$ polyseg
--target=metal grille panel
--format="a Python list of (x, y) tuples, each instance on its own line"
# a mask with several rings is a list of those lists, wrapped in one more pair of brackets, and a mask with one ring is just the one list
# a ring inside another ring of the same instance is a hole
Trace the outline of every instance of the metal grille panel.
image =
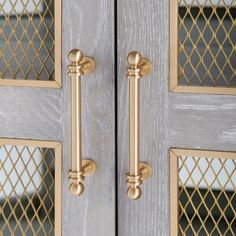
[(0, 79), (28, 80), (47, 81), (51, 81), (55, 80), (55, 27), (54, 4), (54, 0), (4, 0), (0, 2), (0, 45), (1, 43), (0, 52)]
[(54, 148), (49, 148), (9, 145), (1, 145), (0, 148), (0, 225), (0, 235), (8, 236), (13, 235), (55, 235), (55, 152)]
[(183, 235), (190, 236), (195, 235), (218, 236), (234, 236), (236, 232), (236, 153), (218, 152), (191, 150), (173, 149), (171, 151), (171, 169), (173, 173), (171, 173), (171, 194), (173, 195), (177, 194), (175, 199), (171, 199), (171, 211), (174, 216), (172, 216), (172, 232), (171, 236)]
[(235, 48), (236, 40), (235, 33), (236, 26), (235, 22), (236, 16), (236, 0), (217, 0), (213, 1), (209, 0), (179, 0), (178, 3), (178, 85), (185, 86), (215, 87), (232, 88), (236, 87), (236, 60), (235, 62), (236, 54)]

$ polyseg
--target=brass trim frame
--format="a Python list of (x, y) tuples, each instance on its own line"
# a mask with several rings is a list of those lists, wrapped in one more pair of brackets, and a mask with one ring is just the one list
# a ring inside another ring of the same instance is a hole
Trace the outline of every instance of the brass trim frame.
[(170, 17), (169, 28), (169, 35), (170, 33), (169, 40), (169, 56), (170, 60), (169, 64), (170, 68), (170, 81), (169, 79), (170, 92), (174, 92), (172, 91), (177, 87), (178, 59), (178, 40), (177, 42), (178, 36), (178, 1), (174, 0), (169, 0), (169, 13)]
[(179, 193), (178, 186), (178, 160), (176, 155), (171, 148), (170, 153), (170, 225), (170, 236), (178, 236), (178, 212), (179, 214), (178, 205), (178, 197)]
[(55, 2), (54, 16), (55, 18), (55, 82), (52, 87), (53, 88), (61, 88), (62, 82), (62, 77), (61, 79), (62, 73), (62, 0), (54, 0)]
[(55, 69), (55, 80), (48, 81), (40, 80), (26, 80), (21, 78), (15, 79), (0, 79), (0, 86), (9, 86), (24, 87), (28, 87), (49, 88), (61, 88), (62, 86), (62, 79), (61, 77), (62, 71), (62, 26), (62, 0), (55, 0), (54, 15), (55, 26), (54, 24), (55, 31), (55, 35), (54, 36), (55, 40), (55, 44), (54, 48), (55, 52), (55, 59), (54, 63)]
[(170, 236), (178, 236), (178, 231), (179, 221), (178, 217), (179, 213), (179, 209), (178, 198), (179, 194), (178, 181), (178, 157), (181, 156), (187, 156), (206, 157), (210, 157), (220, 159), (235, 159), (236, 161), (236, 152), (219, 151), (201, 150), (190, 149), (186, 149), (170, 148), (169, 153), (169, 157), (170, 165), (169, 169), (170, 183), (169, 187), (170, 193)]
[(55, 235), (57, 236), (61, 236), (62, 234), (61, 226), (62, 224), (62, 147), (61, 142), (53, 141), (34, 140), (24, 139), (16, 139), (4, 138), (0, 138), (0, 145), (31, 146), (35, 147), (48, 148), (53, 148), (55, 151), (55, 171), (56, 169), (55, 173), (55, 199), (54, 197), (55, 203)]
[(203, 86), (205, 87), (197, 86), (184, 86), (178, 85), (178, 1), (176, 0), (169, 0), (169, 20), (170, 18), (169, 25), (169, 71), (170, 69), (169, 76), (169, 92), (174, 93), (190, 93), (209, 94), (236, 95), (236, 86), (235, 88), (219, 87), (211, 87)]

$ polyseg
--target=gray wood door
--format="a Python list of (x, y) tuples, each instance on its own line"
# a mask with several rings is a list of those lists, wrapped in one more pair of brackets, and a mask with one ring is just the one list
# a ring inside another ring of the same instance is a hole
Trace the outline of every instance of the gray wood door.
[[(230, 95), (210, 94), (197, 93), (195, 88), (195, 94), (169, 92), (170, 69), (169, 65), (177, 58), (177, 54), (170, 59), (171, 52), (169, 45), (170, 40), (174, 43), (173, 35), (178, 27), (171, 27), (170, 16), (177, 17), (177, 8), (173, 10), (178, 1), (158, 0), (132, 0), (128, 1), (122, 0), (117, 2), (118, 61), (118, 110), (117, 114), (118, 120), (118, 225), (119, 235), (145, 236), (165, 236), (170, 235), (173, 226), (175, 230), (171, 235), (178, 235), (177, 221), (171, 221), (171, 211), (176, 212), (178, 206), (174, 209), (170, 207), (170, 198), (177, 198), (177, 190), (175, 195), (170, 195), (170, 163), (169, 152), (171, 148), (178, 148), (206, 150), (235, 151), (236, 134), (235, 129), (236, 125), (235, 114), (236, 116), (235, 96)], [(127, 56), (130, 51), (138, 51), (153, 62), (153, 74), (141, 81), (141, 96), (140, 119), (141, 126), (140, 149), (140, 160), (150, 163), (153, 169), (153, 176), (142, 185), (143, 195), (139, 200), (133, 201), (128, 199), (126, 192), (126, 174), (128, 170), (128, 106), (129, 102), (128, 89), (128, 82), (126, 78)], [(205, 234), (183, 234), (179, 235), (207, 235)], [(228, 235), (234, 235), (232, 228)], [(209, 235), (218, 235), (216, 232)], [(178, 22), (177, 18), (175, 24)]]
[[(0, 129), (0, 136), (9, 139), (24, 139), (48, 141), (56, 141), (62, 143), (62, 170), (58, 169), (54, 171), (62, 171), (62, 197), (61, 206), (62, 210), (61, 229), (62, 235), (77, 236), (75, 235), (94, 236), (115, 235), (115, 142), (114, 125), (115, 121), (114, 102), (114, 1), (106, 0), (99, 1), (85, 0), (66, 0), (61, 2), (61, 20), (62, 24), (61, 43), (56, 50), (62, 50), (62, 62), (58, 64), (62, 71), (62, 79), (61, 88), (39, 88), (23, 86), (19, 87), (13, 83), (9, 86), (0, 86), (0, 118), (1, 122)], [(96, 63), (96, 69), (93, 75), (82, 77), (82, 112), (83, 134), (83, 156), (92, 158), (97, 163), (97, 170), (95, 176), (85, 179), (85, 191), (81, 197), (72, 196), (69, 190), (68, 172), (70, 168), (71, 156), (71, 138), (70, 84), (70, 80), (67, 73), (68, 53), (72, 48), (80, 48), (84, 54), (93, 57)], [(8, 20), (7, 13), (0, 7), (1, 14)], [(13, 7), (7, 3), (5, 10)], [(19, 10), (21, 15), (21, 5), (15, 13)], [(56, 0), (48, 2), (60, 2)], [(3, 63), (0, 67), (3, 68)]]
[[(62, 50), (62, 60), (56, 66), (62, 69), (61, 83), (53, 88), (33, 87), (30, 81), (30, 87), (24, 86), (20, 81), (16, 87), (13, 82), (1, 82), (1, 84), (10, 86), (0, 86), (0, 117), (1, 121), (0, 130), (1, 138), (20, 140), (35, 140), (61, 142), (62, 148), (62, 157), (61, 170), (55, 169), (62, 172), (61, 225), (61, 235), (107, 236), (118, 235), (124, 236), (128, 235), (139, 236), (169, 235), (176, 227), (178, 219), (171, 218), (171, 210), (176, 214), (178, 206), (174, 209), (170, 207), (170, 149), (190, 149), (235, 152), (236, 131), (235, 115), (236, 113), (235, 96), (229, 95), (214, 95), (199, 93), (177, 93), (169, 88), (171, 71), (169, 64), (173, 64), (173, 58), (169, 47), (173, 32), (169, 29), (171, 16), (176, 13), (171, 6), (175, 1), (161, 0), (128, 0), (113, 1), (107, 0), (96, 1), (88, 0), (64, 0), (61, 5), (61, 20), (62, 24), (61, 43), (56, 49)], [(127, 56), (129, 52), (135, 50), (140, 51), (143, 55), (151, 60), (153, 65), (153, 71), (152, 75), (141, 81), (141, 138), (140, 152), (141, 160), (151, 164), (153, 171), (153, 176), (142, 185), (143, 193), (142, 197), (136, 201), (129, 200), (126, 193), (126, 175), (128, 167), (128, 82), (126, 78)], [(85, 192), (79, 197), (72, 196), (69, 190), (68, 172), (70, 168), (71, 152), (71, 138), (70, 81), (67, 74), (68, 52), (74, 48), (80, 48), (85, 54), (94, 58), (96, 63), (96, 69), (93, 75), (82, 77), (83, 156), (92, 158), (97, 164), (97, 174), (85, 180)], [(7, 5), (0, 18), (4, 15), (9, 19), (11, 5)], [(13, 14), (18, 15), (21, 11), (21, 7)], [(17, 61), (12, 67), (18, 66)], [(1, 43), (7, 40), (3, 37)]]

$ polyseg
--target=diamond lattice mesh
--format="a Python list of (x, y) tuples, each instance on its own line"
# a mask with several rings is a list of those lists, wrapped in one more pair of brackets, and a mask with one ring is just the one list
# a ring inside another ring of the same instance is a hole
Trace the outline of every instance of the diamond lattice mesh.
[(13, 79), (36, 80), (54, 80), (54, 4), (54, 0), (1, 0), (0, 5), (0, 79)]
[(236, 42), (236, 0), (178, 0), (178, 85), (189, 86), (222, 87), (236, 87), (236, 52), (235, 48)]
[(29, 236), (33, 235), (47, 236), (54, 235), (54, 189), (55, 185), (54, 176), (54, 162), (55, 160), (54, 149), (31, 147), (4, 145), (0, 147), (0, 235), (8, 236), (17, 235), (25, 235)]
[(183, 235), (190, 236), (194, 235), (207, 236), (209, 235), (214, 236), (236, 236), (236, 160), (230, 159), (184, 156), (178, 157), (179, 181), (179, 235)]

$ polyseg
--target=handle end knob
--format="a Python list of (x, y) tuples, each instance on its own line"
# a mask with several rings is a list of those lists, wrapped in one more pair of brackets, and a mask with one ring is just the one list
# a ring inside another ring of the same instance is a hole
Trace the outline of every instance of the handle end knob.
[(128, 53), (128, 55), (127, 60), (130, 66), (131, 67), (127, 68), (127, 77), (130, 78), (139, 79), (146, 76), (151, 74), (152, 70), (152, 64), (150, 60), (146, 58), (143, 57), (139, 52), (135, 51)]
[(128, 55), (127, 62), (128, 60), (129, 65), (134, 66), (138, 66), (140, 63), (142, 59), (142, 55), (138, 52), (136, 51), (132, 51), (134, 52), (130, 52)]
[(78, 183), (71, 183), (69, 189), (72, 194), (76, 196), (80, 196), (84, 191), (84, 185), (80, 182)]
[(77, 64), (81, 61), (83, 57), (83, 52), (82, 54), (81, 50), (77, 49), (73, 49), (69, 52), (68, 57), (71, 63)]
[(134, 200), (136, 200), (140, 198), (142, 194), (142, 190), (140, 186), (129, 186), (129, 188), (127, 190), (127, 194), (129, 199)]
[(143, 182), (144, 181), (151, 177), (152, 173), (152, 169), (150, 165), (147, 163), (143, 162), (139, 162), (139, 174), (137, 175), (130, 175), (128, 172), (127, 177), (127, 183), (128, 187), (127, 192), (128, 198), (132, 200), (136, 200), (140, 198), (142, 194), (141, 184), (142, 186)]

